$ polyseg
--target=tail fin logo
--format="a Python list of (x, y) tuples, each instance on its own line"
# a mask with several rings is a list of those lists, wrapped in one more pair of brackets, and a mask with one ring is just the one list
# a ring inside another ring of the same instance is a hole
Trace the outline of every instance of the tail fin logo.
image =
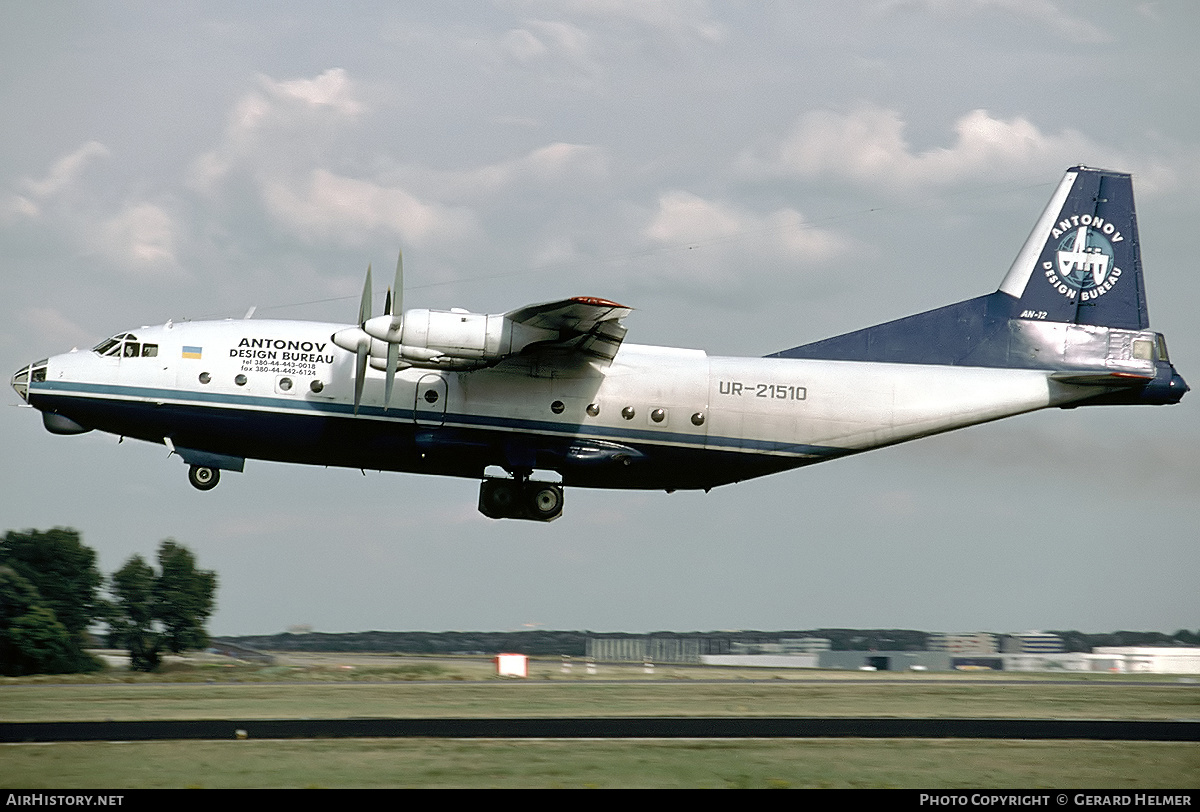
[[(1050, 284), (1069, 299), (1079, 298), (1084, 301), (1097, 298), (1111, 290), (1121, 275), (1121, 269), (1116, 267), (1114, 262), (1115, 256), (1112, 244), (1101, 230), (1090, 225), (1072, 223), (1065, 221), (1053, 230), (1053, 237), (1061, 237), (1054, 255), (1055, 262), (1043, 261), (1043, 269)], [(1122, 239), (1120, 232), (1113, 232), (1116, 240)], [(1104, 223), (1105, 228), (1112, 229), (1110, 224)], [(1093, 219), (1086, 216), (1078, 219)]]

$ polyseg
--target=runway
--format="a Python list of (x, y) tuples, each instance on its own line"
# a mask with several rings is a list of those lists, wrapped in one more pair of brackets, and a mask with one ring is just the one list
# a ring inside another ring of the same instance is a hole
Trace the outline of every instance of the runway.
[(822, 717), (559, 717), (551, 718), (393, 718), (195, 720), (60, 722), (0, 722), (0, 743), (28, 743), (98, 741), (384, 738), (606, 739), (612, 738), (713, 739), (763, 738), (859, 738), (1079, 740), (1200, 742), (1200, 721), (1174, 720), (1086, 720)]

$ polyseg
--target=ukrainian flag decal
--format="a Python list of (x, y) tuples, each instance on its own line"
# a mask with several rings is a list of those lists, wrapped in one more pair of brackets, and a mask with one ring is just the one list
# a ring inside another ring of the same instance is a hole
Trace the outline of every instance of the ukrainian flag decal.
[(182, 357), (188, 359), (202, 359), (202, 347), (198, 346), (185, 346), (182, 347)]

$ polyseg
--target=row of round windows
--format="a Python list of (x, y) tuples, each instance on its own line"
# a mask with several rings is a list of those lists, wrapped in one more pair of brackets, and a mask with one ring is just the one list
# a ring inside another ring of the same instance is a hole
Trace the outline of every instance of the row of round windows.
[[(650, 419), (656, 423), (662, 423), (666, 418), (666, 411), (660, 407), (650, 411)], [(281, 377), (277, 384), (281, 391), (290, 391), (295, 384), (290, 377)], [(636, 409), (632, 406), (625, 406), (621, 411), (621, 416), (626, 420), (633, 420), (636, 416)], [(697, 412), (692, 414), (690, 419), (693, 425), (700, 426), (704, 424), (706, 418), (704, 412)], [(559, 400), (555, 400), (550, 406), (552, 413), (561, 414), (565, 411), (565, 404)], [(310, 390), (316, 394), (324, 390), (324, 384), (319, 379), (315, 379), (310, 382)], [(600, 413), (600, 406), (595, 403), (590, 403), (586, 408), (587, 414), (592, 417), (597, 417)], [(234, 377), (234, 383), (238, 386), (244, 386), (248, 381), (247, 375), (239, 373)], [(207, 384), (211, 382), (212, 378), (211, 374), (203, 371), (198, 377), (201, 384)], [(432, 403), (437, 401), (438, 395), (435, 390), (428, 390), (425, 394), (426, 400)]]
[[(293, 380), (288, 377), (283, 377), (278, 380), (277, 385), (280, 390), (285, 392), (289, 391), (293, 388), (294, 384)], [(318, 379), (314, 379), (310, 383), (309, 387), (312, 392), (318, 393), (324, 390), (324, 383)], [(244, 386), (248, 383), (248, 379), (246, 375), (239, 373), (234, 378), (234, 383), (238, 386)], [(202, 372), (198, 377), (200, 384), (209, 384), (212, 380), (212, 375), (208, 372)]]
[[(655, 408), (650, 413), (650, 420), (656, 423), (663, 423), (667, 415), (665, 408)], [(621, 416), (626, 420), (633, 420), (638, 412), (632, 405), (621, 408)], [(704, 424), (706, 418), (704, 412), (694, 412), (690, 418), (693, 425), (700, 426)], [(600, 413), (600, 406), (595, 403), (590, 403), (585, 410), (590, 417), (597, 417)], [(556, 400), (550, 406), (552, 413), (561, 414), (565, 409), (565, 405), (562, 401)]]

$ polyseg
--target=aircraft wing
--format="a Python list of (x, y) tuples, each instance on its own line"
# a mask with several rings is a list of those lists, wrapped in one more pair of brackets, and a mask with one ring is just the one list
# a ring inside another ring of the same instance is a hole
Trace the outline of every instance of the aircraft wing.
[(536, 342), (527, 346), (524, 351), (576, 353), (610, 361), (614, 358), (628, 330), (619, 321), (631, 312), (630, 308), (608, 300), (592, 297), (573, 297), (565, 300), (526, 306), (504, 314), (506, 319), (535, 329), (556, 332), (558, 337)]

